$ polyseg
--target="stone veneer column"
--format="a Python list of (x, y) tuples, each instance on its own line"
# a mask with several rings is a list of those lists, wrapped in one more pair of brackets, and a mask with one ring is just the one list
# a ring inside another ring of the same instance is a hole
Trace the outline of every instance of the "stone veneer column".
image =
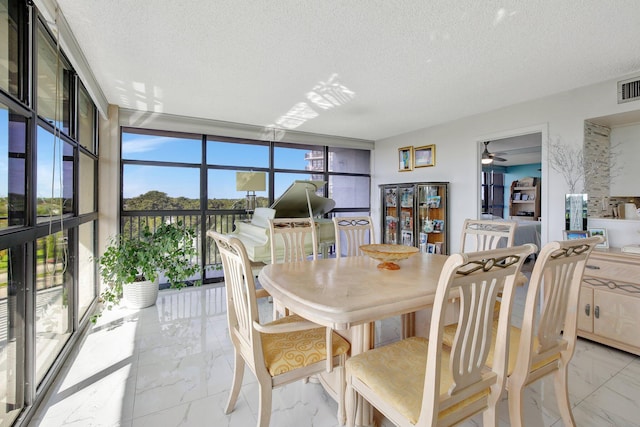
[[(600, 217), (609, 211), (608, 203), (610, 192), (610, 151), (611, 147), (610, 136), (611, 128), (584, 121), (584, 152), (583, 150), (585, 164), (589, 165), (595, 163), (598, 167), (586, 169), (594, 172), (585, 175), (585, 191), (588, 195), (588, 216), (593, 217)], [(605, 212), (603, 212), (603, 206), (605, 206)]]

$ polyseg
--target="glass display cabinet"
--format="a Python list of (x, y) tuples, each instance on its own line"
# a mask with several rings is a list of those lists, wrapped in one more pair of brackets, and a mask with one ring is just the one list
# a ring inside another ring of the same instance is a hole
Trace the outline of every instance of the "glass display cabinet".
[(395, 244), (400, 244), (419, 247), (422, 252), (448, 254), (448, 183), (439, 182), (435, 183), (417, 183), (387, 184), (380, 186), (381, 192), (382, 208), (381, 212), (382, 220), (382, 243)]

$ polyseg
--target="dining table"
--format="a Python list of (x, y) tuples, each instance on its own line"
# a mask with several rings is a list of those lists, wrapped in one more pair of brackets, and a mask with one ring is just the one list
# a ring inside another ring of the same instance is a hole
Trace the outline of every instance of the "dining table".
[[(396, 315), (403, 315), (403, 337), (415, 335), (415, 312), (430, 308), (433, 303), (440, 274), (448, 256), (437, 254), (418, 253), (398, 262), (399, 270), (379, 269), (377, 260), (364, 256), (329, 258), (289, 263), (267, 264), (259, 273), (259, 283), (276, 300), (291, 311), (315, 323), (335, 330), (351, 342), (351, 356), (366, 351), (371, 347), (370, 323)], [(325, 389), (333, 398), (337, 400), (337, 387), (342, 387), (335, 373), (323, 373), (319, 379)], [(369, 405), (359, 399), (356, 420), (358, 425), (370, 425), (373, 413)]]

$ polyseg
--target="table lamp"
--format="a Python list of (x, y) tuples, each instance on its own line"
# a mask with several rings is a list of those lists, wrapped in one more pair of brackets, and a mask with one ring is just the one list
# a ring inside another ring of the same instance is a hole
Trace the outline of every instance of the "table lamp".
[(246, 191), (246, 206), (245, 210), (249, 213), (252, 213), (256, 207), (256, 191), (266, 191), (266, 172), (236, 172), (236, 191)]

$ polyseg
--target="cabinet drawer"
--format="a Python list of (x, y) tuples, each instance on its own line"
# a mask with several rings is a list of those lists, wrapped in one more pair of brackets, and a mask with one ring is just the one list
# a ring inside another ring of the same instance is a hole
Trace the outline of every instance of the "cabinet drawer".
[(630, 262), (612, 261), (603, 259), (596, 256), (590, 256), (587, 262), (587, 266), (584, 272), (585, 277), (593, 277), (640, 284), (640, 258), (638, 263)]

